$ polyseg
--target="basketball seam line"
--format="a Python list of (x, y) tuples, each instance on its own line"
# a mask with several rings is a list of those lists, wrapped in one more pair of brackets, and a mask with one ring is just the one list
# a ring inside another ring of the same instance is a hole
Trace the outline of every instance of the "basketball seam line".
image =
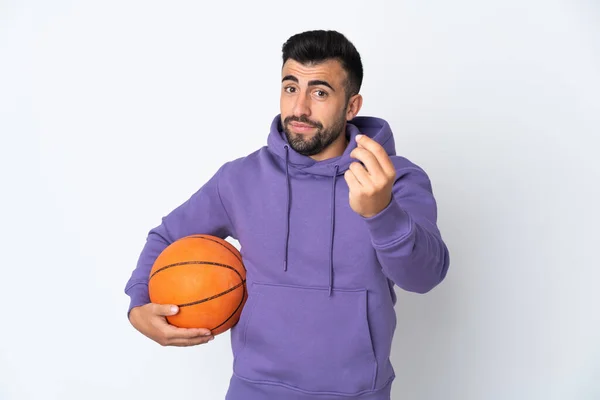
[(210, 241), (215, 243), (218, 244), (223, 247), (227, 250), (243, 264), (243, 262), (241, 258), (229, 248), (224, 244), (220, 242), (210, 238), (206, 237), (203, 235), (192, 235), (187, 237), (188, 238), (198, 238)]
[[(246, 280), (242, 278), (240, 273), (234, 268), (228, 265), (213, 262), (203, 261), (191, 261), (189, 262), (184, 262), (172, 264), (162, 267), (153, 273), (149, 278), (150, 279), (159, 272), (172, 267), (191, 264), (200, 265), (212, 265), (227, 268), (233, 270), (242, 280), (242, 282), (234, 287), (226, 291), (202, 300), (178, 305), (178, 307), (184, 307), (191, 306), (205, 302), (224, 295), (242, 286), (243, 290), (242, 296), (238, 305), (231, 315), (220, 324), (210, 330), (217, 329), (225, 324), (238, 312), (244, 301), (247, 292), (245, 284)], [(227, 246), (215, 240), (199, 235), (192, 235), (185, 238), (198, 238), (211, 241), (223, 247), (231, 253), (242, 265), (244, 269), (243, 260)]]
[[(211, 329), (211, 331), (219, 328), (228, 322), (238, 311), (241, 308), (247, 293), (246, 289), (246, 285), (244, 284), (243, 287), (243, 291), (242, 296), (240, 300), (240, 302), (234, 311), (227, 319), (217, 326)], [(245, 279), (244, 282), (245, 283)]]
[(225, 264), (207, 261), (184, 261), (186, 262), (181, 262), (167, 265), (160, 268), (150, 275), (149, 280), (151, 280), (154, 276), (160, 272), (164, 271), (166, 269), (178, 266), (194, 264), (195, 265), (208, 265), (217, 266), (233, 270), (241, 279), (240, 273), (234, 268), (230, 266)]
[(199, 300), (192, 302), (181, 304), (177, 306), (179, 307), (185, 307), (199, 304), (222, 296), (233, 291), (246, 283), (245, 279), (242, 282), (231, 288), (227, 290), (217, 294), (204, 299)]

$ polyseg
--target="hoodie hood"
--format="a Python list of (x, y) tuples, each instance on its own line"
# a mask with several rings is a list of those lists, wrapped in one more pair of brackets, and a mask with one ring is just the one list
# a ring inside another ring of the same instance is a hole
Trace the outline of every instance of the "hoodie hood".
[(357, 147), (356, 138), (356, 134), (363, 134), (371, 138), (384, 147), (388, 155), (396, 155), (395, 144), (392, 132), (388, 123), (384, 119), (367, 116), (359, 116), (346, 123), (346, 135), (349, 140), (348, 145), (343, 154), (340, 156), (321, 161), (316, 161), (309, 157), (298, 153), (289, 146), (287, 139), (282, 127), (281, 115), (277, 115), (272, 121), (267, 143), (269, 151), (281, 158), (282, 160), (286, 160), (286, 145), (288, 150), (288, 161), (290, 166), (303, 172), (310, 174), (331, 177), (336, 164), (338, 168), (338, 175), (344, 173), (348, 168), (351, 163), (358, 160), (349, 157), (352, 150)]
[(346, 124), (346, 137), (350, 140), (342, 155), (321, 161), (317, 161), (307, 156), (302, 155), (291, 148), (282, 127), (281, 115), (277, 115), (273, 120), (268, 138), (268, 150), (283, 160), (285, 164), (286, 184), (286, 214), (285, 219), (286, 223), (284, 243), (284, 251), (283, 270), (288, 271), (288, 256), (290, 229), (290, 204), (292, 189), (289, 171), (290, 167), (294, 168), (308, 174), (331, 177), (332, 183), (330, 210), (329, 276), (329, 295), (331, 296), (333, 288), (333, 274), (334, 270), (333, 259), (333, 246), (335, 227), (335, 203), (336, 185), (339, 175), (343, 174), (356, 159), (352, 158), (349, 154), (357, 147), (356, 135), (361, 134), (368, 136), (383, 146), (389, 156), (395, 155), (395, 142), (389, 124), (384, 120), (380, 118), (364, 116), (355, 118)]

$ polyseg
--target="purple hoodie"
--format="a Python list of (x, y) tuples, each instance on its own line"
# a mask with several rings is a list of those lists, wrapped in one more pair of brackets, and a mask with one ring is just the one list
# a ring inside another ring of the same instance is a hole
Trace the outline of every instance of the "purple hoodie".
[[(405, 158), (396, 155), (393, 135), (385, 119), (358, 116), (347, 124), (348, 145), (342, 156), (318, 162), (294, 151), (288, 144), (278, 114), (272, 122), (267, 145), (249, 155), (226, 163), (190, 198), (162, 219), (162, 223), (150, 231), (136, 267), (124, 291), (132, 298), (129, 309), (149, 302), (147, 282), (152, 263), (164, 248), (177, 239), (191, 234), (211, 234), (222, 238), (231, 237), (239, 241), (247, 275), (248, 298), (238, 323), (230, 331), (233, 356), (233, 372), (226, 400), (332, 400), (337, 399), (386, 400), (390, 398), (391, 384), (395, 376), (390, 360), (391, 344), (396, 325), (394, 284), (408, 292), (427, 293), (444, 279), (449, 265), (449, 253), (437, 227), (437, 208), (428, 176), (422, 169)], [(349, 205), (349, 190), (343, 175), (354, 160), (348, 155), (356, 146), (355, 137), (359, 132), (371, 137), (385, 148), (397, 171), (392, 202), (376, 216), (365, 218), (354, 212)]]

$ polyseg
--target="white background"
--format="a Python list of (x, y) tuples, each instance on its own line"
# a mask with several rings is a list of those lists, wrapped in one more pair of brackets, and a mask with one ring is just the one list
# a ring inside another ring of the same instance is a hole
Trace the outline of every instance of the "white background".
[(398, 291), (398, 327), (393, 346), (393, 361), (397, 374), (392, 399), (407, 400), (588, 400), (600, 398), (600, 231), (600, 159), (600, 5), (594, 1), (307, 1), (299, 2), (101, 1), (5, 1), (0, 2), (0, 103), (1, 245), (0, 400), (141, 399), (222, 399), (229, 381), (232, 360), (227, 333), (205, 346), (190, 348), (162, 348), (131, 328), (125, 316), (129, 300), (123, 291), (150, 228), (203, 184), (225, 161), (242, 156), (265, 144), (270, 121), (279, 111), (281, 45), (291, 34), (310, 29), (336, 29), (347, 35), (360, 51), (365, 67), (363, 114), (386, 118), (394, 129), (398, 151), (429, 172), (439, 206), (439, 226), (451, 252), (451, 268), (444, 283), (425, 296)]

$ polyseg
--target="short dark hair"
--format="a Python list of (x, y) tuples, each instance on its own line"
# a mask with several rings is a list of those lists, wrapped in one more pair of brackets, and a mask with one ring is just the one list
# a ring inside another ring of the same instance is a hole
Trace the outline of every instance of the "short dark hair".
[(336, 59), (340, 62), (348, 77), (345, 83), (346, 96), (348, 100), (351, 96), (359, 93), (362, 84), (363, 76), (363, 68), (360, 55), (354, 45), (342, 34), (336, 31), (330, 30), (313, 30), (296, 34), (290, 37), (282, 46), (282, 51), (283, 65), (289, 58), (303, 64), (317, 64), (332, 59)]

